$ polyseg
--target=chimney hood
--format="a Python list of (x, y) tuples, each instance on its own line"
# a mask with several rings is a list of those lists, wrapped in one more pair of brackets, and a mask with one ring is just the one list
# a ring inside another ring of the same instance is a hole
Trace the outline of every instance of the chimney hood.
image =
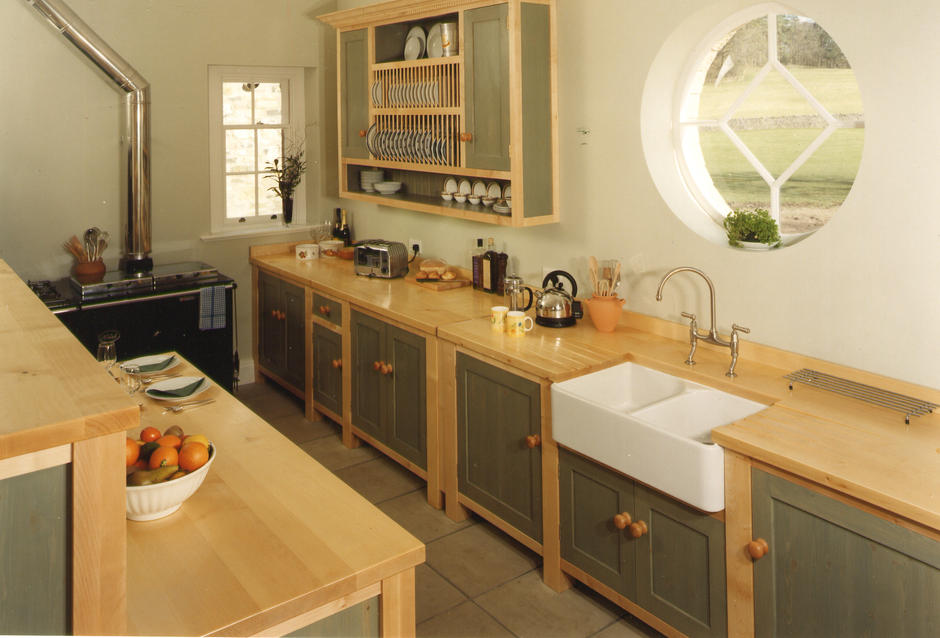
[(149, 83), (98, 36), (68, 7), (59, 0), (25, 0), (50, 22), (58, 31), (94, 63), (124, 91), (123, 127), (121, 152), (122, 174), (126, 175), (126, 192), (122, 193), (122, 224), (123, 254), (120, 265), (127, 273), (152, 270), (151, 240), (150, 131), (150, 94)]

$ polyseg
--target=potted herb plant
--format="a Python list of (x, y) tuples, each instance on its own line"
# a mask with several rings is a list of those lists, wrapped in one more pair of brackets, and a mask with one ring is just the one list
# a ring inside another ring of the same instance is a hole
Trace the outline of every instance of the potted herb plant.
[(776, 220), (772, 218), (768, 210), (761, 208), (757, 208), (752, 211), (744, 210), (734, 210), (726, 216), (723, 223), (730, 245), (737, 247), (766, 249), (780, 246), (781, 238)]
[(268, 189), (282, 199), (282, 208), (284, 223), (288, 224), (292, 221), (293, 201), (293, 194), (299, 184), (306, 169), (306, 163), (303, 158), (305, 152), (301, 149), (287, 151), (283, 157), (275, 159), (266, 165), (267, 177), (277, 180), (277, 185)]

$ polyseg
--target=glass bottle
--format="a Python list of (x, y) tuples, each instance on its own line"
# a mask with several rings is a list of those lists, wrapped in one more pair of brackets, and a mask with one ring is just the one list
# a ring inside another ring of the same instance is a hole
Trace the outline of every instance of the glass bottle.
[(487, 249), (482, 258), (482, 284), (484, 292), (494, 292), (495, 259), (497, 254), (494, 248), (495, 240), (491, 237), (487, 239)]
[(342, 223), (342, 209), (336, 207), (335, 212), (335, 218), (333, 223), (332, 234), (333, 239), (343, 239), (340, 235), (340, 230)]
[(351, 228), (347, 222), (347, 213), (345, 209), (341, 209), (341, 220), (339, 232), (337, 239), (343, 240), (345, 246), (350, 246), (352, 242), (352, 233)]
[(494, 265), (492, 291), (500, 295), (504, 295), (505, 291), (505, 280), (508, 264), (508, 255), (504, 249), (498, 252), (494, 252)]
[(476, 242), (476, 246), (471, 253), (472, 287), (477, 290), (483, 290), (482, 265), (482, 260), (484, 251), (482, 238), (477, 238)]

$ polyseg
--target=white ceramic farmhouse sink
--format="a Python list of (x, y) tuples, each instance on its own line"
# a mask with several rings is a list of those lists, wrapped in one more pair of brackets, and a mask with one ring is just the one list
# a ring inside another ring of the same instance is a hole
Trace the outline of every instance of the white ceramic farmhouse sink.
[(762, 410), (768, 406), (631, 363), (626, 363), (552, 385), (552, 425), (554, 439), (560, 444), (632, 477), (703, 511), (716, 512), (724, 509), (724, 469), (722, 448), (711, 442), (710, 433), (713, 428), (730, 423)]

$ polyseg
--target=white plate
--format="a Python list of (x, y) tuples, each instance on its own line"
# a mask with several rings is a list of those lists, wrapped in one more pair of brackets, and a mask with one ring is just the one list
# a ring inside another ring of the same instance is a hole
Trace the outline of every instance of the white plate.
[(201, 377), (184, 376), (167, 379), (154, 383), (145, 390), (145, 394), (149, 397), (155, 400), (173, 403), (177, 403), (189, 400), (205, 392), (211, 385), (210, 381), (206, 378), (202, 377), (202, 383), (191, 393), (183, 397), (166, 397), (152, 394), (153, 390), (171, 391), (191, 384), (197, 381)]
[(443, 57), (443, 51), (441, 31), (441, 24), (437, 23), (432, 26), (428, 32), (426, 44), (427, 52), (427, 57), (432, 58), (436, 58)]
[(507, 184), (503, 189), (502, 196), (503, 199), (511, 198), (511, 184)]
[(462, 179), (459, 183), (458, 188), (458, 192), (464, 195), (468, 195), (472, 193), (472, 189), (470, 181), (466, 179)]
[(163, 367), (148, 371), (143, 371), (140, 373), (144, 375), (151, 374), (162, 374), (176, 367), (181, 362), (178, 358), (171, 354), (161, 354), (140, 357), (123, 362), (120, 367), (129, 366), (135, 366), (142, 367), (154, 365), (169, 360), (169, 362)]
[(509, 207), (499, 204), (495, 204), (492, 209), (495, 213), (507, 215), (511, 213), (511, 209)]
[(487, 193), (487, 186), (481, 181), (478, 180), (473, 183), (472, 188), (472, 194), (481, 197), (485, 196)]
[(494, 182), (489, 182), (486, 187), (486, 194), (490, 197), (497, 199), (501, 198), (501, 189), (498, 183)]
[(405, 41), (404, 56), (404, 60), (415, 60), (423, 56), (425, 49), (426, 36), (424, 30), (419, 26), (415, 26), (409, 31)]

